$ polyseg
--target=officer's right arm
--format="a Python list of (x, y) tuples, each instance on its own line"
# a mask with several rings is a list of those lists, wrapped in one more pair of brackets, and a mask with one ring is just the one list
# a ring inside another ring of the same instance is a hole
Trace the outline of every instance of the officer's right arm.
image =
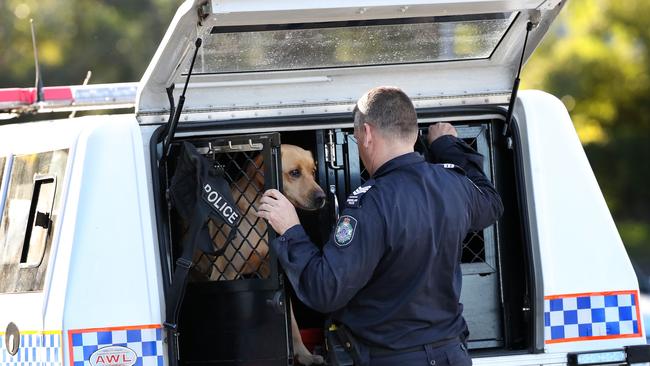
[(321, 251), (310, 240), (301, 225), (295, 225), (270, 243), (280, 262), (299, 299), (308, 306), (323, 313), (333, 312), (345, 306), (352, 298), (370, 279), (385, 250), (382, 219), (379, 215), (376, 202), (365, 196), (364, 205), (359, 208), (346, 208), (340, 218), (330, 238)]
[(470, 200), (470, 204), (471, 230), (480, 230), (494, 223), (501, 215), (503, 211), (503, 206), (499, 195), (489, 179), (485, 175), (482, 169), (483, 163), (483, 156), (474, 150), (462, 140), (452, 135), (445, 135), (435, 139), (430, 146), (429, 152), (430, 161), (434, 163), (450, 163), (458, 166), (462, 168), (475, 187), (469, 188)]

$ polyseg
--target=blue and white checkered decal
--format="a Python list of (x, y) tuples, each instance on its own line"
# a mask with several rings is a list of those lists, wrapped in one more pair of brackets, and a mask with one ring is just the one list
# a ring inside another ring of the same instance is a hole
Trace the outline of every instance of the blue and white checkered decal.
[(0, 363), (4, 366), (61, 366), (63, 362), (62, 355), (62, 344), (60, 332), (45, 332), (45, 334), (41, 333), (20, 334), (20, 346), (15, 356), (10, 355), (5, 345), (5, 334), (0, 334)]
[(553, 343), (588, 340), (635, 337), (641, 337), (641, 328), (639, 322), (639, 316), (638, 299), (636, 291), (623, 291), (619, 292), (598, 293), (552, 296), (544, 298), (545, 343)]
[(92, 366), (90, 360), (92, 354), (99, 349), (111, 346), (119, 346), (128, 348), (134, 352), (137, 357), (133, 366), (164, 366), (164, 361), (163, 354), (162, 329), (149, 327), (141, 329), (118, 329), (114, 328), (103, 330), (71, 330), (69, 334), (71, 349), (71, 366)]

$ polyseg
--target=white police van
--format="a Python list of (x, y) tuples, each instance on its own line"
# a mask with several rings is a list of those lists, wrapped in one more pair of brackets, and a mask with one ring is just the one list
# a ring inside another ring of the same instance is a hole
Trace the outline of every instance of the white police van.
[[(223, 279), (218, 272), (233, 262), (241, 247), (219, 258), (206, 254), (195, 261), (176, 324), (166, 311), (177, 304), (169, 290), (186, 229), (175, 208), (169, 204), (167, 189), (175, 172), (180, 142), (188, 142), (224, 172), (230, 184), (241, 179), (257, 154), (264, 156), (264, 187), (280, 187), (280, 143), (295, 144), (312, 151), (317, 162), (316, 180), (329, 195), (326, 210), (301, 213), (301, 220), (315, 243), (325, 243), (344, 198), (368, 177), (358, 156), (350, 115), (356, 99), (374, 85), (399, 85), (415, 102), (422, 131), (433, 122), (452, 122), (466, 141), (486, 157), (484, 168), (503, 198), (505, 213), (495, 226), (469, 234), (463, 244), (463, 301), (470, 330), (469, 347), (475, 365), (625, 364), (650, 361), (641, 316), (636, 276), (567, 112), (560, 100), (539, 90), (511, 93), (521, 62), (529, 57), (564, 4), (559, 0), (438, 0), (282, 1), (189, 0), (181, 5), (140, 83), (48, 88), (36, 103), (34, 89), (0, 89), (0, 107), (7, 115), (27, 110), (50, 111), (102, 108), (135, 102), (135, 114), (103, 115), (0, 126), (0, 364), (4, 366), (68, 366), (275, 365), (293, 363), (286, 297), (291, 298), (306, 344), (319, 353), (324, 315), (305, 308), (292, 295), (271, 252), (259, 270)], [(168, 123), (175, 110), (195, 57), (178, 126)], [(249, 253), (256, 253), (260, 243), (245, 240)], [(274, 233), (260, 233), (262, 242)], [(195, 55), (197, 37), (203, 41)]]

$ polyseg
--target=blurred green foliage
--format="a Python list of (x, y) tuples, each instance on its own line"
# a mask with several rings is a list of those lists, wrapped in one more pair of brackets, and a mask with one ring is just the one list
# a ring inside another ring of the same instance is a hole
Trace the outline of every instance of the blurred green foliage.
[(561, 98), (568, 109), (625, 244), (632, 257), (646, 268), (650, 268), (650, 146), (650, 27), (650, 2), (646, 0), (569, 0), (545, 39), (526, 66), (522, 78), (522, 87), (545, 90)]
[(2, 0), (0, 7), (0, 87), (31, 86), (34, 81), (34, 64), (29, 19), (33, 17), (37, 36), (40, 65), (45, 86), (81, 84), (88, 70), (93, 72), (91, 83), (138, 81), (144, 71), (181, 0)]
[[(628, 250), (639, 261), (650, 269), (650, 143), (650, 17), (650, 0), (570, 0), (542, 44), (525, 67), (522, 87), (545, 90), (561, 98), (569, 111)], [(92, 83), (138, 81), (145, 70), (180, 0), (3, 0), (0, 5), (0, 87), (30, 86), (34, 83), (33, 58), (29, 22), (32, 17), (36, 26), (41, 67), (45, 84), (50, 86), (80, 84), (89, 70), (93, 71)]]

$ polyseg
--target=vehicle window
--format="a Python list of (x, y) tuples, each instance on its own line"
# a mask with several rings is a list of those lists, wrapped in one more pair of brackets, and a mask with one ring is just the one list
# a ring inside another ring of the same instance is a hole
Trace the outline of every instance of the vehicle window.
[(0, 293), (42, 291), (44, 280), (54, 228), (56, 226), (61, 200), (61, 185), (56, 183), (64, 177), (68, 154), (68, 150), (58, 150), (35, 154), (15, 156), (10, 170), (5, 173), (10, 175), (6, 201), (0, 224)]
[[(205, 38), (194, 72), (199, 73), (222, 73), (342, 67), (431, 62), (489, 58), (515, 18), (516, 13), (493, 13), (476, 15), (358, 21), (273, 25), (238, 27), (214, 27), (210, 36)], [(186, 62), (186, 72), (191, 55)]]
[(50, 233), (52, 211), (55, 194), (56, 180), (54, 175), (38, 176), (34, 179), (33, 191), (22, 250), (20, 264), (26, 266), (39, 266), (43, 258), (47, 239)]

